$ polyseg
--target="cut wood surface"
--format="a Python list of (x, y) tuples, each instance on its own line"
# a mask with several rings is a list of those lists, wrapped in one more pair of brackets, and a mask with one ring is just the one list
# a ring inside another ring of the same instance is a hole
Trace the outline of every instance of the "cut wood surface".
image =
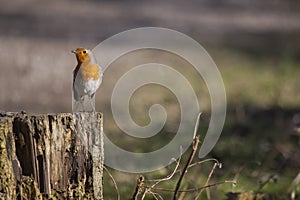
[(103, 191), (102, 183), (104, 154), (103, 149), (103, 118), (101, 113), (82, 112), (78, 113), (45, 114), (43, 115), (30, 115), (23, 112), (19, 113), (0, 113), (0, 199), (47, 199), (51, 198), (56, 199), (103, 199)]

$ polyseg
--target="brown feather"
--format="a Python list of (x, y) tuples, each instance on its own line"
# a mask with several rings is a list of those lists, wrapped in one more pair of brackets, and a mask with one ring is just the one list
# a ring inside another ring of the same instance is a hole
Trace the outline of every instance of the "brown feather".
[(94, 79), (95, 80), (99, 79), (99, 68), (97, 64), (93, 64), (87, 63), (89, 64), (83, 63), (80, 69), (80, 70), (82, 74), (82, 78), (84, 82), (86, 82), (90, 79)]

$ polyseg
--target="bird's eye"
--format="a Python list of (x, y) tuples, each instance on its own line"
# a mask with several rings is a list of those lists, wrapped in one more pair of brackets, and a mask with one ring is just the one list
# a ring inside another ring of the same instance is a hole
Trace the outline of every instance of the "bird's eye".
[(85, 50), (82, 52), (85, 54), (88, 52)]

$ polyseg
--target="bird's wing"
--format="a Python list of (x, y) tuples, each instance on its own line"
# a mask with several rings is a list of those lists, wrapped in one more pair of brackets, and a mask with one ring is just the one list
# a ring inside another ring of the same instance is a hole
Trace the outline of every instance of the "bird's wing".
[(73, 93), (73, 98), (77, 101), (81, 100), (80, 99), (80, 96), (79, 98), (78, 93), (75, 88), (75, 84), (76, 78), (78, 74), (80, 68), (80, 64), (77, 64), (76, 68), (73, 70), (73, 91), (72, 89)]
[(80, 68), (80, 64), (77, 64), (76, 68), (73, 70), (73, 87), (74, 89), (75, 80), (78, 74)]

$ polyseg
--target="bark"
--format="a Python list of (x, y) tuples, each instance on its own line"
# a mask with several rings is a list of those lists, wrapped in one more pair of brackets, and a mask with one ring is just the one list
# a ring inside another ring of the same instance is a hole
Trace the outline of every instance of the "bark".
[(102, 184), (104, 155), (103, 148), (103, 118), (101, 113), (92, 113), (88, 112), (36, 115), (30, 115), (24, 113), (0, 113), (0, 199), (47, 199), (51, 198), (56, 199), (103, 199), (103, 182)]

